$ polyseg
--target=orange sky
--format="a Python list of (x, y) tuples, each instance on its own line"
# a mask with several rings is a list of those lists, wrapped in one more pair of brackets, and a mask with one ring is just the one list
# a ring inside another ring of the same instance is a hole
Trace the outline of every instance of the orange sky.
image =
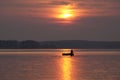
[[(120, 22), (120, 0), (1, 0), (0, 3), (0, 33), (1, 39), (33, 39), (37, 40), (41, 37), (42, 40), (47, 40), (72, 39), (76, 39), (99, 40), (118, 40), (118, 38), (117, 34), (120, 34), (119, 27), (120, 25), (119, 20)], [(66, 26), (70, 26), (67, 29)], [(73, 37), (69, 36), (72, 35)]]
[[(55, 15), (57, 15), (57, 12), (60, 12), (63, 7), (65, 7), (69, 5), (70, 5), (71, 9), (70, 7), (69, 10), (73, 10), (76, 15), (74, 16), (80, 16), (80, 18), (82, 13), (82, 16), (97, 16), (102, 15), (100, 16), (113, 15), (119, 15), (120, 13), (120, 9), (119, 11), (120, 6), (119, 5), (119, 1), (115, 0), (109, 0), (105, 1), (101, 0), (98, 1), (94, 0), (84, 0), (86, 1), (82, 0), (81, 1), (73, 0), (56, 0), (58, 1), (52, 0), (47, 0), (43, 1), (39, 0), (12, 0), (8, 1), (4, 0), (6, 1), (2, 1), (1, 6), (0, 12), (1, 11), (5, 13), (7, 13), (7, 12), (11, 14), (20, 14), (24, 15), (24, 14), (28, 15), (35, 14), (32, 16), (37, 16), (35, 15), (42, 17), (49, 17)], [(61, 9), (60, 8), (61, 6)]]

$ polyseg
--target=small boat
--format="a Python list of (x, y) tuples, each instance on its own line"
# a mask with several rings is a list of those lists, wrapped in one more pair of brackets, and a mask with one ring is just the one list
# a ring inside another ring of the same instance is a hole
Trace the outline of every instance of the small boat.
[(63, 56), (74, 56), (73, 50), (72, 49), (70, 53), (62, 53)]

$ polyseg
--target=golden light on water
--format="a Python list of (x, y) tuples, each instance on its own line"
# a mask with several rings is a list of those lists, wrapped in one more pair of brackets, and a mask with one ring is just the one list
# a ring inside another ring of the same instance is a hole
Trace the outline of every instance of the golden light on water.
[(61, 51), (64, 53), (69, 53), (71, 49), (62, 49)]
[(62, 71), (62, 76), (63, 80), (71, 80), (72, 78), (72, 70), (71, 72), (72, 67), (70, 66), (72, 66), (71, 61), (71, 57), (64, 57), (62, 58), (63, 64), (61, 65)]
[[(61, 56), (61, 58), (59, 59), (57, 64), (59, 65), (59, 71), (57, 72), (60, 72), (60, 76), (59, 74), (60, 79), (58, 80), (72, 80), (72, 75), (71, 77), (72, 73), (72, 59), (74, 59), (70, 56)], [(70, 52), (71, 49), (61, 49), (60, 53), (61, 51), (60, 56), (61, 54), (62, 53), (66, 53)]]

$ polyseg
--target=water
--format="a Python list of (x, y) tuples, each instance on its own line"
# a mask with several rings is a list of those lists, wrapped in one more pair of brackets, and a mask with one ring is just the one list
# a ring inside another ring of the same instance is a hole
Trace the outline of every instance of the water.
[(40, 49), (42, 50), (37, 49), (35, 50), (0, 50), (0, 80), (120, 80), (120, 51), (118, 50), (74, 50), (75, 54), (76, 55), (72, 57), (68, 56), (62, 56), (60, 55), (62, 54), (60, 53), (70, 51), (66, 49), (60, 49), (62, 50), (56, 49)]

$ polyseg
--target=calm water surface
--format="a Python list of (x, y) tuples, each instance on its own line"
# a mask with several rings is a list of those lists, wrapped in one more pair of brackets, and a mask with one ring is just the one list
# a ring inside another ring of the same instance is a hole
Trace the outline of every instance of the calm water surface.
[(72, 57), (68, 56), (61, 56), (62, 52), (66, 52), (70, 50), (63, 49), (61, 50), (1, 50), (0, 55), (0, 80), (120, 80), (120, 51), (114, 50), (115, 51), (109, 50), (74, 50), (75, 52), (75, 56)]

